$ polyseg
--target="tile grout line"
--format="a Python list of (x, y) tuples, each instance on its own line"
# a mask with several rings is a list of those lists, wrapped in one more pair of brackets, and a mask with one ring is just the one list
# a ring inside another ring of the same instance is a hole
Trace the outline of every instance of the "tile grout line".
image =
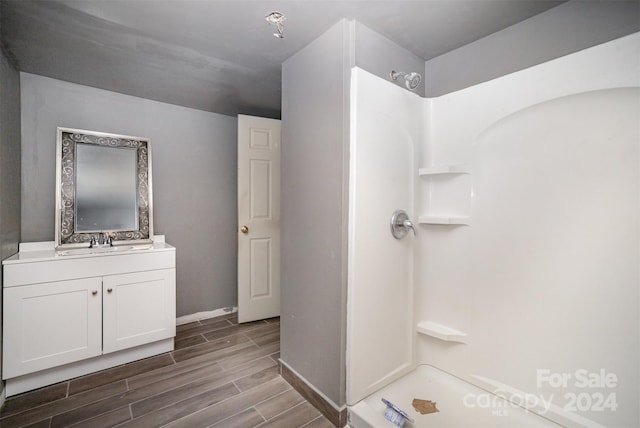
[[(238, 393), (224, 399), (224, 400), (211, 404), (187, 415), (186, 415), (162, 425), (161, 427), (165, 427), (174, 424), (179, 421), (185, 418), (187, 418), (202, 412), (207, 409), (208, 409), (213, 406), (218, 405), (238, 396), (238, 395), (243, 393), (239, 390), (235, 384), (233, 385), (238, 389)], [(229, 382), (232, 383), (234, 382)]]
[[(124, 381), (125, 388), (127, 392), (132, 391), (129, 385), (129, 378), (121, 379), (91, 388), (73, 395), (69, 395), (70, 385), (70, 381), (66, 381), (66, 389), (65, 396), (56, 400), (43, 403), (38, 406), (29, 408), (0, 418), (0, 419), (5, 421), (8, 419), (33, 410), (39, 407), (47, 405), (56, 401), (68, 399), (79, 395), (80, 394), (84, 394), (101, 387), (122, 381)], [(89, 404), (119, 395), (120, 394), (113, 394), (113, 395), (96, 400), (86, 404), (79, 405), (51, 415), (50, 419), (61, 414), (69, 412), (85, 406)], [(224, 373), (235, 368), (236, 366), (226, 369), (221, 366), (218, 361), (214, 361), (211, 365), (218, 365)], [(247, 364), (260, 358), (263, 358), (267, 356), (263, 356), (261, 357), (257, 357), (240, 365)], [(175, 387), (177, 388), (185, 385), (191, 382), (186, 382), (182, 384)], [(232, 356), (226, 359), (234, 358)], [(219, 361), (224, 361), (224, 359)], [(147, 386), (148, 384), (143, 386)]]
[[(233, 323), (227, 319), (223, 319), (225, 320), (220, 320), (210, 324), (215, 324), (221, 322), (226, 322), (229, 324), (225, 327), (223, 327), (215, 328), (209, 331), (214, 331), (222, 329), (231, 327), (236, 325), (238, 325)], [(209, 324), (203, 324), (201, 321), (203, 320), (196, 320), (196, 321), (176, 327), (182, 327), (191, 324), (195, 324), (191, 327), (205, 327)], [(177, 331), (176, 330), (177, 335), (182, 332)], [(208, 319), (203, 319), (205, 320), (210, 319), (212, 318), (206, 318)]]
[[(149, 412), (136, 417), (134, 416), (132, 411), (132, 420), (137, 419), (149, 414), (172, 406), (181, 402), (192, 398), (196, 396), (213, 390), (235, 382), (233, 381), (220, 385), (211, 387), (210, 389), (206, 389), (200, 392), (187, 396), (181, 400), (166, 405), (153, 410), (152, 412)], [(129, 403), (129, 406), (132, 406), (136, 404), (146, 400), (151, 399), (156, 396), (169, 392), (175, 389), (181, 388), (195, 381), (191, 381), (173, 388), (149, 396), (133, 402)], [(233, 385), (239, 390), (235, 384)]]
[[(221, 330), (232, 327), (238, 325), (236, 324), (229, 323), (229, 325), (222, 327), (216, 327), (218, 328), (213, 327), (209, 330), (208, 328), (208, 330), (191, 335), (186, 335), (183, 337), (180, 336), (186, 333), (183, 331), (176, 331), (176, 339), (180, 339), (185, 338), (192, 337), (207, 333)], [(194, 327), (207, 327), (207, 324), (203, 324), (198, 321), (198, 324), (193, 326)], [(220, 320), (223, 321), (229, 321), (227, 320)]]
[[(256, 346), (248, 341), (244, 341), (246, 342), (241, 342), (234, 345), (229, 346), (206, 353), (201, 354), (197, 355), (178, 361), (178, 364), (197, 358), (202, 357), (211, 353), (219, 352), (220, 351), (231, 350), (232, 352), (241, 351), (251, 347)], [(230, 355), (228, 356), (223, 356), (218, 360), (213, 361), (219, 363), (228, 359), (235, 357), (235, 355)], [(240, 346), (245, 344), (248, 346)]]
[[(202, 412), (211, 407), (219, 405), (237, 397), (245, 392), (249, 391), (255, 387), (249, 389), (245, 391), (241, 391), (234, 383), (234, 385), (238, 390), (238, 394), (228, 397), (221, 401), (212, 404), (182, 417), (174, 420), (162, 426), (167, 426), (175, 423), (185, 418), (190, 417), (197, 414)], [(269, 383), (273, 383), (279, 378), (274, 378), (258, 386), (261, 386)], [(266, 401), (271, 397), (268, 398), (258, 403), (254, 404), (255, 405), (259, 404)], [(215, 422), (217, 423), (221, 421)], [(241, 410), (247, 410), (246, 409)]]
[[(258, 404), (255, 404), (250, 408), (254, 409), (262, 418), (264, 423), (267, 419), (260, 411), (257, 407)], [(282, 393), (275, 396), (273, 397), (276, 397), (282, 394)], [(288, 391), (289, 390), (283, 392), (283, 393)]]
[[(104, 397), (100, 399), (89, 402), (63, 411), (59, 411), (56, 413), (51, 413), (48, 417), (50, 421), (49, 426), (51, 426), (54, 417), (70, 412), (77, 410), (88, 405), (112, 398), (122, 394), (122, 393), (113, 394), (109, 396)], [(40, 421), (36, 421), (26, 424), (28, 425), (20, 425), (20, 427), (25, 427), (33, 424)], [(10, 416), (12, 417), (23, 413), (25, 412), (20, 412)], [(25, 411), (26, 412), (34, 409), (29, 409)], [(52, 402), (42, 404), (46, 405)], [(118, 382), (120, 381), (115, 381)]]
[[(43, 403), (35, 407), (18, 412), (2, 418), (4, 420), (15, 417), (22, 414), (35, 410), (43, 406), (49, 405), (58, 401), (69, 399), (71, 399), (81, 394), (84, 394), (99, 388), (111, 384), (123, 381), (125, 379), (121, 379), (106, 384), (97, 386), (93, 388), (72, 395), (67, 397), (60, 398), (60, 399)], [(116, 393), (103, 397), (100, 399), (96, 400), (67, 409), (63, 411), (57, 411), (57, 413), (51, 413), (49, 417), (51, 419), (50, 426), (52, 423), (53, 418), (59, 415), (72, 411), (76, 410), (85, 406), (93, 403), (111, 398), (122, 394), (122, 392)], [(37, 423), (38, 421), (25, 425), (27, 426), (33, 423)], [(70, 381), (67, 382), (70, 384)], [(125, 386), (126, 388), (126, 381)]]
[[(284, 380), (284, 382), (290, 387), (275, 395), (269, 397), (259, 402), (254, 404), (254, 406), (257, 406), (275, 397), (280, 395), (293, 389), (293, 387), (280, 376), (277, 377), (266, 382), (264, 383), (272, 382), (278, 379)], [(273, 418), (268, 418), (271, 419)]]
[[(196, 370), (203, 369), (209, 367), (217, 366), (221, 369), (221, 373), (227, 372), (231, 371), (226, 369), (219, 363), (226, 360), (224, 359), (203, 363), (203, 365), (198, 367), (193, 368), (185, 372), (175, 376), (168, 376), (171, 377), (176, 377), (190, 372)], [(180, 388), (191, 383), (196, 380), (186, 381), (175, 386), (170, 389), (158, 393), (141, 399), (134, 402), (130, 403), (130, 405), (140, 402), (153, 397), (157, 395), (165, 393), (174, 389)], [(139, 387), (134, 389), (134, 391), (140, 389), (156, 383), (164, 381), (159, 379), (158, 381), (144, 384)], [(240, 365), (248, 364), (250, 362), (263, 357), (258, 357), (254, 359)], [(176, 365), (188, 360), (188, 359), (176, 363)], [(229, 356), (227, 359), (235, 357), (233, 356)], [(165, 368), (166, 367), (161, 367), (157, 370)], [(236, 367), (231, 367), (232, 369)]]
[[(228, 368), (224, 367), (222, 363), (235, 357), (237, 356), (231, 356), (227, 358), (219, 361), (218, 362), (221, 368), (224, 372), (227, 372), (233, 370), (233, 369), (243, 365), (249, 364), (249, 363), (259, 359), (267, 356), (260, 356), (232, 367), (228, 367)], [(247, 348), (243, 348), (243, 350), (249, 348), (254, 347), (257, 345), (253, 344), (252, 345), (247, 347)], [(255, 348), (258, 349), (260, 348)]]
[[(51, 416), (51, 425), (54, 417), (75, 411), (83, 407), (94, 404), (111, 399), (118, 396), (123, 395), (123, 393), (119, 393), (113, 395), (96, 400), (63, 412), (55, 414)], [(96, 414), (84, 419), (74, 422), (70, 425), (64, 425), (64, 427), (70, 426), (71, 427), (75, 426), (77, 427), (84, 423), (93, 419), (110, 413), (114, 411), (126, 407), (122, 406), (115, 409), (111, 409), (110, 411), (103, 412)]]
[[(285, 381), (285, 382), (291, 387), (287, 389), (276, 395), (269, 398), (258, 403), (254, 404), (253, 408), (255, 408), (258, 413), (262, 416), (264, 420), (263, 422), (265, 422), (274, 418), (300, 404), (303, 404), (306, 400), (305, 401), (303, 397), (303, 401), (295, 405), (290, 407), (275, 415), (270, 418), (266, 418), (257, 408), (257, 406), (271, 399), (273, 399), (282, 395), (294, 389), (289, 383)], [(283, 380), (285, 379), (280, 376), (278, 377), (282, 378)]]
[(252, 338), (248, 336), (244, 333), (245, 332), (239, 334), (243, 335), (246, 339), (247, 337), (248, 341), (259, 348), (260, 348), (260, 344), (259, 346)]
[[(52, 422), (53, 417), (66, 413), (74, 411), (85, 406), (109, 399), (124, 394), (122, 393), (117, 393), (77, 406), (51, 415), (50, 418)], [(102, 385), (100, 385), (85, 391), (83, 391), (77, 394), (73, 394), (73, 396), (80, 394), (86, 393), (95, 389), (114, 383), (124, 381), (126, 389), (126, 392), (130, 392), (138, 390), (152, 384), (157, 382), (153, 382), (150, 384), (145, 384), (138, 388), (133, 389), (133, 390), (129, 388), (129, 378), (125, 378), (118, 380)], [(128, 404), (129, 406), (138, 402), (142, 401), (146, 399), (154, 396), (159, 394), (155, 394), (152, 396), (144, 398)], [(186, 382), (175, 387), (170, 389), (170, 390), (185, 386), (193, 381), (189, 382)], [(78, 422), (75, 424), (84, 422), (100, 415), (95, 415), (91, 417)], [(130, 413), (133, 420), (133, 413), (130, 407)], [(109, 412), (99, 414), (101, 415), (109, 413)], [(218, 364), (215, 361), (212, 365)], [(170, 366), (164, 366), (157, 369), (166, 367)], [(28, 411), (33, 409), (28, 409)], [(45, 403), (44, 405), (49, 403)], [(16, 413), (16, 415), (20, 413)], [(124, 406), (120, 407), (123, 408)]]
[[(143, 361), (156, 360), (168, 354), (169, 359), (172, 359), (171, 351), (163, 353), (120, 365), (84, 375), (69, 380), (69, 389), (72, 382), (81, 380), (81, 379), (99, 375), (101, 372), (103, 377), (107, 372), (114, 371), (127, 367), (131, 367), (136, 365)], [(69, 395), (69, 398), (107, 385), (133, 377), (139, 374), (144, 373), (162, 368), (171, 366), (171, 364), (161, 365), (150, 370), (146, 369), (142, 372), (135, 373), (129, 376), (120, 378), (103, 384), (98, 384), (87, 389), (79, 391)]]
[[(104, 416), (118, 411), (128, 406), (122, 406), (115, 409), (112, 409), (109, 411), (93, 415), (89, 418), (74, 422), (71, 424), (59, 428), (83, 428), (87, 426), (91, 426), (91, 421)], [(130, 421), (126, 421), (117, 424), (117, 426), (121, 425)], [(114, 426), (109, 426), (111, 428)]]
[[(127, 405), (129, 412), (129, 420), (124, 421), (110, 427), (108, 428), (115, 428), (120, 427), (130, 422), (134, 419), (133, 416), (133, 414), (131, 408), (131, 404), (130, 404), (128, 405)], [(117, 409), (116, 409), (112, 411), (119, 410)]]
[[(261, 358), (267, 358), (270, 356), (268, 355), (263, 355), (254, 358), (250, 360), (242, 362), (242, 363), (226, 368), (222, 365), (226, 360), (230, 360), (236, 356), (232, 356), (223, 360), (220, 360), (220, 365), (223, 370), (228, 371), (238, 367), (249, 363)], [(251, 346), (253, 346), (258, 350), (261, 348), (255, 344)]]
[[(271, 421), (272, 420), (286, 413), (299, 406), (303, 405), (308, 402), (307, 400), (303, 400), (303, 401), (292, 406), (275, 415), (270, 418), (265, 420), (265, 422)], [(262, 404), (260, 403), (259, 403), (255, 405)], [(289, 391), (288, 389), (287, 391), (283, 391), (285, 392)], [(257, 425), (259, 425), (263, 423), (263, 422), (259, 424)], [(266, 401), (265, 399), (263, 402)]]
[[(174, 369), (169, 373), (165, 373), (161, 379), (155, 380), (147, 383), (143, 383), (137, 387), (132, 390), (136, 390), (153, 384), (167, 379), (167, 377), (177, 377), (183, 375), (192, 371), (204, 368), (210, 366), (218, 365), (216, 361), (203, 361), (202, 363), (197, 365), (193, 367), (186, 367), (189, 369), (179, 373), (174, 373), (173, 370), (178, 370), (183, 368), (178, 362), (174, 365), (180, 367), (173, 367), (173, 365), (169, 365), (157, 368), (148, 372), (136, 374), (127, 378), (127, 385), (130, 380), (139, 376), (140, 375), (152, 373), (158, 370), (167, 369), (171, 368)], [(158, 376), (158, 373), (155, 373), (154, 376)]]
[(319, 415), (315, 418), (301, 426), (300, 428), (303, 428), (311, 425), (311, 424), (319, 419), (325, 418), (325, 417), (321, 412), (320, 415)]
[[(231, 383), (238, 391), (239, 394), (245, 392), (241, 390), (235, 382), (239, 379), (255, 374), (256, 372), (250, 374), (242, 376), (237, 377), (230, 381), (221, 385), (215, 386), (210, 389), (205, 390), (186, 397), (179, 401), (174, 403), (168, 404), (162, 407), (153, 410), (152, 412), (146, 413), (135, 418), (131, 410), (132, 420), (134, 420), (159, 410), (167, 408), (206, 392), (210, 392), (214, 389), (220, 388)], [(142, 401), (144, 401), (177, 388), (183, 387), (194, 381), (191, 381), (171, 389), (164, 391), (158, 393), (141, 399), (136, 401), (129, 404), (131, 406)]]
[(256, 406), (252, 406), (240, 410), (234, 414), (222, 420), (218, 421), (213, 424), (207, 426), (206, 428), (210, 428), (216, 425), (223, 426), (218, 424), (220, 424), (226, 421), (227, 421), (235, 416), (239, 415), (239, 414), (251, 409), (255, 410), (263, 420), (260, 424), (265, 422), (268, 420), (264, 418), (264, 416), (254, 407)]
[[(56, 401), (63, 400), (69, 398), (70, 381), (63, 381), (66, 385), (64, 396), (57, 398), (54, 400), (41, 403), (33, 407), (28, 408), (6, 415), (0, 415), (0, 422), (7, 419), (26, 412), (31, 411), (40, 407)], [(15, 397), (11, 397), (5, 401), (5, 405), (9, 400), (9, 402), (14, 399), (23, 395), (25, 396), (41, 389), (44, 389), (55, 385), (57, 384), (53, 384), (32, 391), (28, 391), (17, 395)]]
[[(232, 324), (228, 327), (219, 328), (210, 330), (191, 336), (185, 336), (188, 337), (193, 337), (198, 335), (202, 335), (208, 342), (214, 342), (218, 340), (222, 340), (228, 337), (253, 331), (259, 328), (267, 326), (276, 325), (274, 324), (270, 324), (266, 322), (262, 322), (241, 331), (230, 332), (229, 335), (216, 338), (212, 340), (206, 338), (206, 334), (224, 330), (228, 328), (240, 326), (242, 324)], [(191, 346), (197, 346), (196, 344)]]

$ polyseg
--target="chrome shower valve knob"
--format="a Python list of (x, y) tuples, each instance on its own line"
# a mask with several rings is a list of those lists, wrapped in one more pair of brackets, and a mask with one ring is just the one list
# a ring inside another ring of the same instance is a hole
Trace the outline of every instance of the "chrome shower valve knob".
[(404, 210), (396, 210), (392, 215), (390, 223), (391, 232), (393, 237), (397, 239), (401, 239), (405, 237), (410, 229), (413, 231), (414, 237), (417, 236), (417, 231), (413, 222), (409, 218), (407, 214)]

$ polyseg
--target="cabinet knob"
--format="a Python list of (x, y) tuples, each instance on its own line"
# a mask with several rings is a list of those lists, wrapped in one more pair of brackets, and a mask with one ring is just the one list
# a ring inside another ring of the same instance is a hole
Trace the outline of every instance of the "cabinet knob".
[(107, 291), (108, 293), (112, 293), (113, 289), (112, 288), (108, 288)]
[(95, 296), (96, 294), (97, 296), (98, 292), (97, 290), (93, 290), (91, 294)]

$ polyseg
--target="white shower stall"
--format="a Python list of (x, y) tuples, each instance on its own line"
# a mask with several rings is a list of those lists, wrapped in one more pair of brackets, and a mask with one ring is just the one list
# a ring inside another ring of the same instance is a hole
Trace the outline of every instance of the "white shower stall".
[[(634, 34), (437, 98), (423, 98), (359, 68), (352, 69), (347, 342), (347, 402), (352, 426), (394, 426), (384, 418), (385, 397), (407, 413), (415, 427), (524, 426), (640, 426), (640, 34)], [(391, 236), (389, 222), (393, 211), (403, 208), (417, 227), (417, 237), (410, 233), (399, 241)], [(413, 398), (435, 402), (438, 412), (422, 415), (412, 407)]]

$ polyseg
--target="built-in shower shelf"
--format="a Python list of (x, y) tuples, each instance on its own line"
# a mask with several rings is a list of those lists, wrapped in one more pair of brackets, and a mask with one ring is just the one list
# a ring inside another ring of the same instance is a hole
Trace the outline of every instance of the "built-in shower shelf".
[(458, 330), (430, 321), (423, 321), (417, 324), (417, 332), (429, 336), (445, 341), (463, 343), (467, 343), (468, 338), (467, 334)]
[(468, 174), (469, 172), (468, 166), (464, 164), (456, 164), (454, 165), (448, 165), (436, 166), (424, 168), (419, 168), (419, 176), (428, 176), (446, 174)]
[(419, 224), (445, 225), (470, 225), (471, 220), (470, 217), (464, 216), (419, 216)]

